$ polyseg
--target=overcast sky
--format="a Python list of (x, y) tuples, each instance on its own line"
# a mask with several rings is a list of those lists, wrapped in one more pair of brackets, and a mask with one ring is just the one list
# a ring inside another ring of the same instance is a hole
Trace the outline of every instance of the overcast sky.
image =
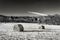
[(59, 0), (53, 1), (55, 0), (46, 1), (48, 0), (21, 0), (23, 1), (15, 0), (0, 0), (0, 14), (3, 15), (9, 15), (13, 16), (17, 15), (15, 16), (28, 15), (33, 15), (27, 12), (29, 11), (36, 12), (48, 14), (57, 14), (55, 13), (60, 14), (60, 1)]

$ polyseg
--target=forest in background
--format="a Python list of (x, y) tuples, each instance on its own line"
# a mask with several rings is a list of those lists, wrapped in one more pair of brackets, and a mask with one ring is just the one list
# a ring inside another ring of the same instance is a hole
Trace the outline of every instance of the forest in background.
[(54, 15), (42, 16), (8, 16), (0, 15), (0, 22), (4, 23), (5, 22), (9, 23), (12, 22), (25, 23), (38, 23), (47, 24), (60, 25), (60, 15), (56, 14)]

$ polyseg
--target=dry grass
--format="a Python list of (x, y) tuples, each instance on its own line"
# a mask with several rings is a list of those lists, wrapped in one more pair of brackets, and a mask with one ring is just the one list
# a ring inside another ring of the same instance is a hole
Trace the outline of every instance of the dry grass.
[(60, 33), (58, 32), (1, 32), (0, 35), (0, 40), (59, 40), (60, 38)]

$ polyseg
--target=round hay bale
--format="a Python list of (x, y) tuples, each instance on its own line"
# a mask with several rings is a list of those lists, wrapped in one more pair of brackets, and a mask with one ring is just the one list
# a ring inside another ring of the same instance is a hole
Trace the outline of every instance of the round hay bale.
[(21, 32), (19, 31), (24, 31), (24, 27), (20, 24), (17, 24), (16, 26), (15, 24), (13, 30), (16, 31)]
[(42, 25), (42, 29), (45, 29), (45, 26)]

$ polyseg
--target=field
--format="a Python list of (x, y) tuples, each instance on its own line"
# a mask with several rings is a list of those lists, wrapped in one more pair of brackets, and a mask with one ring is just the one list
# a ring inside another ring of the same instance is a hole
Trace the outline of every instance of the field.
[[(0, 40), (60, 40), (60, 25), (57, 26), (56, 24), (54, 27), (53, 25), (45, 25), (46, 26), (46, 29), (44, 29), (41, 31), (38, 30), (38, 31), (35, 31), (34, 30), (29, 32), (29, 30), (23, 32), (15, 32), (13, 31), (13, 25), (15, 25), (16, 23), (2, 23), (0, 24)], [(27, 23), (20, 23), (24, 25), (25, 28), (26, 26), (30, 28), (31, 25), (32, 25), (32, 27), (34, 27), (37, 26), (38, 24), (30, 24), (30, 23), (27, 25)], [(34, 26), (34, 25), (36, 25)], [(48, 29), (48, 28), (50, 28)], [(17, 23), (18, 24), (18, 23)]]
[[(42, 24), (35, 23), (0, 23), (0, 31), (15, 31), (13, 30), (14, 26), (14, 25), (21, 24), (22, 24), (22, 25), (24, 28), (24, 30), (29, 30), (27, 31), (31, 30), (29, 31), (34, 30), (39, 30), (37, 29), (41, 30), (41, 29), (38, 28), (41, 27)], [(55, 31), (55, 30), (59, 31), (60, 31), (60, 25), (51, 25), (43, 24), (44, 25), (46, 30), (43, 30), (44, 31)], [(54, 30), (52, 29), (56, 29)], [(58, 29), (59, 30), (57, 30), (57, 29)]]
[(0, 32), (0, 40), (60, 40), (60, 33), (58, 32)]

